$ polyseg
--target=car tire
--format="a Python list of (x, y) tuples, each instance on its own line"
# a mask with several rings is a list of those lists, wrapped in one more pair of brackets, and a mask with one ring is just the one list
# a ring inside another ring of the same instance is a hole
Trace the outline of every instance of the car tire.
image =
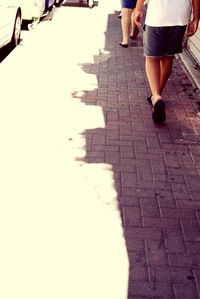
[(55, 0), (55, 6), (57, 7), (61, 5), (63, 1), (64, 0)]
[(11, 47), (13, 47), (13, 48), (17, 46), (20, 42), (21, 30), (22, 23), (21, 14), (19, 10), (16, 14), (15, 23), (13, 31), (13, 33), (11, 41)]

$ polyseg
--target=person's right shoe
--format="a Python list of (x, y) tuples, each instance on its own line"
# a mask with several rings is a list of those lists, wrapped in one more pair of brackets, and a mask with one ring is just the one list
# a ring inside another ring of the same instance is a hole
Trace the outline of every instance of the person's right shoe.
[(163, 100), (161, 99), (159, 99), (154, 105), (153, 103), (153, 107), (152, 118), (154, 122), (159, 124), (165, 121), (166, 119), (165, 108), (165, 104)]

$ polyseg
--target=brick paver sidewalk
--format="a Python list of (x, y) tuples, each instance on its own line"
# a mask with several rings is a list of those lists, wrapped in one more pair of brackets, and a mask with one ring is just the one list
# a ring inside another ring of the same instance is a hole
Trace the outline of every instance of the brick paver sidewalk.
[(196, 116), (195, 107), (198, 93), (193, 87), (179, 60), (175, 61), (173, 72), (165, 90), (166, 110), (167, 119), (166, 123), (160, 126), (154, 124), (151, 117), (151, 109), (145, 99), (149, 94), (148, 85), (145, 76), (141, 32), (137, 40), (127, 49), (120, 48), (118, 44), (121, 37), (120, 22), (116, 13), (108, 15), (105, 50), (109, 51), (110, 57), (105, 60), (98, 59), (96, 64), (87, 65), (88, 72), (97, 76), (98, 80), (98, 90), (94, 93), (89, 93), (83, 101), (88, 104), (95, 103), (103, 108), (107, 127), (103, 130), (98, 129), (88, 133), (88, 156), (87, 161), (91, 163), (99, 162), (112, 164), (115, 178), (130, 264), (129, 283), (129, 298), (156, 298), (197, 299), (200, 294), (200, 136), (200, 119)]
[[(195, 111), (196, 102), (200, 97), (182, 67), (179, 60), (175, 61), (173, 72), (165, 91), (167, 122), (160, 126), (154, 124), (151, 117), (151, 108), (145, 99), (150, 93), (145, 75), (141, 33), (128, 49), (121, 48), (118, 44), (121, 38), (121, 27), (118, 12), (106, 7), (113, 4), (111, 0), (103, 0), (93, 9), (69, 5), (65, 0), (62, 6), (52, 11), (48, 21), (41, 22), (34, 30), (25, 34), (20, 46), (1, 63), (1, 116), (0, 154), (1, 186), (0, 190), (1, 206), (1, 279), (0, 297), (12, 299), (147, 299), (200, 299), (200, 120)], [(16, 100), (16, 91), (21, 90)]]

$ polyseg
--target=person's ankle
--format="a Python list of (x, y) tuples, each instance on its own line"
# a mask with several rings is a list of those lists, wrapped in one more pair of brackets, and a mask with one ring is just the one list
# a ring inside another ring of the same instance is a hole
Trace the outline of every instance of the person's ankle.
[(132, 27), (131, 34), (129, 35), (133, 36), (137, 34), (139, 29), (138, 30), (138, 26), (137, 26), (133, 28)]
[(127, 41), (123, 39), (121, 42), (121, 44), (128, 44), (128, 41)]
[(157, 101), (162, 100), (162, 96), (160, 95), (155, 95), (157, 96), (152, 96), (151, 98), (153, 105), (157, 102)]

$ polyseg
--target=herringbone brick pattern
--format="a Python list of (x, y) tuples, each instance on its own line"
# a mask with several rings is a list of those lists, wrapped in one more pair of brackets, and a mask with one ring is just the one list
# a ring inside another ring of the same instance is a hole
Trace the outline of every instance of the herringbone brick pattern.
[(155, 125), (151, 118), (151, 109), (145, 99), (149, 94), (148, 84), (145, 75), (141, 31), (137, 40), (127, 49), (120, 48), (118, 44), (121, 37), (120, 23), (116, 13), (108, 15), (105, 50), (110, 51), (110, 57), (105, 60), (100, 57), (95, 64), (87, 65), (87, 72), (96, 75), (98, 82), (98, 89), (94, 92), (89, 92), (83, 101), (89, 105), (94, 104), (101, 106), (104, 112), (106, 123), (105, 129), (97, 129), (86, 132), (86, 138), (88, 142), (87, 161), (91, 163), (107, 163), (112, 164), (123, 224), (130, 264), (129, 283), (129, 299), (137, 298), (188, 299), (197, 299), (200, 294), (200, 163), (200, 121), (195, 111), (195, 100), (198, 96), (198, 92), (194, 88), (179, 59), (175, 60), (173, 71), (164, 93), (166, 104), (167, 122), (160, 126)]
[(199, 93), (192, 84), (179, 59), (175, 60), (173, 71), (164, 93), (167, 121), (162, 126), (155, 125), (151, 117), (151, 108), (145, 99), (150, 93), (145, 73), (141, 31), (136, 41), (132, 41), (128, 50), (120, 47), (121, 29), (118, 11), (107, 9), (114, 1), (102, 0), (92, 9), (79, 3), (73, 6), (72, 0), (66, 0), (62, 6), (52, 11), (49, 21), (42, 22), (26, 36), (19, 47), (1, 65), (1, 137), (1, 197), (1, 280), (0, 297), (12, 299), (159, 299), (200, 299), (200, 120), (195, 111)]

